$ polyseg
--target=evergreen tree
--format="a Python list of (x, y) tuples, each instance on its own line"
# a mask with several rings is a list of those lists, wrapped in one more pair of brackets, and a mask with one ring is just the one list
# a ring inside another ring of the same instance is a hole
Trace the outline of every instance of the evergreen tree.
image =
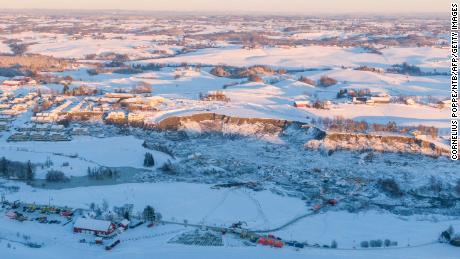
[(151, 222), (155, 221), (155, 212), (154, 208), (148, 205), (144, 208), (143, 215), (144, 220), (149, 221), (153, 221)]
[(25, 174), (26, 180), (28, 180), (29, 181), (34, 179), (34, 172), (33, 167), (30, 161), (30, 159), (27, 164), (26, 171), (26, 176)]
[(64, 84), (63, 89), (63, 94), (67, 94), (69, 91), (70, 90), (68, 84)]
[(144, 166), (147, 167), (151, 167), (155, 165), (155, 163), (153, 155), (151, 153), (147, 152), (146, 154), (145, 152), (144, 162)]
[(8, 159), (7, 161), (5, 157), (2, 157), (1, 161), (0, 159), (0, 174), (5, 177), (8, 177)]

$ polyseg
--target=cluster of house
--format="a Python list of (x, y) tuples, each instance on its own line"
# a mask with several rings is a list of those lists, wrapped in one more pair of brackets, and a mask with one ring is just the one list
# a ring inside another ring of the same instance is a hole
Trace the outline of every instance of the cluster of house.
[(143, 125), (145, 121), (145, 112), (150, 111), (157, 111), (157, 105), (164, 102), (164, 98), (155, 96), (146, 97), (138, 96), (132, 94), (120, 93), (107, 93), (105, 99), (109, 98), (116, 101), (112, 107), (114, 109), (106, 114), (106, 115), (103, 119), (109, 123), (122, 124), (139, 125)]
[(43, 103), (47, 102), (47, 106), (54, 107), (53, 109), (48, 110), (45, 112), (39, 112), (35, 113), (35, 115), (31, 117), (31, 122), (42, 123), (55, 123), (66, 118), (60, 113), (73, 103), (71, 101), (67, 100), (60, 96), (54, 96), (48, 95), (43, 95), (39, 98), (38, 103), (39, 106), (43, 106)]
[(8, 93), (4, 93), (4, 94), (0, 96), (0, 115), (5, 115), (14, 117), (19, 115), (25, 112), (32, 107), (35, 103), (34, 99), (38, 96), (37, 95), (36, 93), (30, 93), (24, 96), (17, 96), (15, 97)]
[(30, 94), (23, 96), (14, 97), (9, 94), (2, 94), (0, 97), (0, 131), (5, 131), (9, 129), (14, 118), (25, 112), (32, 107), (34, 103), (34, 99), (36, 98), (37, 94), (31, 92)]
[(15, 129), (18, 131), (14, 133), (8, 138), (8, 141), (71, 141), (71, 136), (66, 131), (63, 125), (49, 124), (28, 123)]
[(388, 95), (384, 94), (380, 94), (376, 96), (352, 97), (352, 102), (355, 103), (362, 103), (371, 105), (377, 103), (390, 103), (391, 101), (391, 97)]
[(31, 123), (18, 128), (8, 139), (10, 141), (66, 141), (71, 140), (71, 135), (88, 135), (88, 131), (82, 127), (64, 131), (63, 126), (57, 125), (69, 121), (83, 121), (92, 120), (133, 125), (144, 125), (146, 111), (158, 111), (157, 106), (165, 101), (162, 97), (152, 96), (144, 96), (128, 93), (107, 93), (102, 96), (93, 96), (85, 97), (81, 99), (77, 97), (60, 95), (30, 93), (24, 96), (13, 96), (9, 94), (0, 95), (0, 130), (7, 130), (11, 127), (11, 123), (16, 116), (33, 108), (34, 115), (30, 119)]
[(0, 115), (0, 131), (5, 131), (9, 129), (13, 120), (14, 120), (14, 117), (10, 115)]
[[(372, 105), (378, 103), (391, 103), (391, 96), (384, 93), (380, 93), (374, 94), (369, 89), (363, 88), (365, 89), (359, 89), (345, 88), (340, 90), (337, 94), (337, 98), (345, 98), (349, 99), (352, 103), (357, 104), (365, 104)], [(329, 100), (320, 101), (320, 100), (313, 101), (307, 100), (295, 100), (294, 103), (294, 107), (299, 108), (306, 108), (329, 109), (332, 107), (332, 102)], [(408, 104), (412, 104), (416, 102), (412, 100), (408, 100)]]
[(86, 97), (82, 99), (78, 99), (74, 97), (58, 96), (50, 99), (44, 95), (39, 101), (46, 100), (50, 103), (51, 108), (41, 112), (37, 112), (31, 119), (32, 122), (41, 123), (54, 123), (67, 119), (75, 121), (92, 119), (117, 123), (143, 124), (144, 118), (143, 111), (157, 111), (156, 106), (165, 100), (161, 97), (146, 97), (125, 93), (107, 93), (103, 96), (96, 96)]
[(221, 101), (228, 102), (231, 100), (221, 91), (211, 91), (204, 95), (200, 93), (200, 100), (205, 101)]
[(343, 88), (345, 89), (340, 89), (338, 93), (337, 94), (337, 98), (346, 98), (350, 99), (354, 103), (366, 104), (385, 103), (390, 103), (391, 101), (391, 96), (388, 95), (384, 93), (373, 94), (369, 89), (363, 88), (364, 89)]
[(10, 79), (2, 81), (2, 86), (7, 87), (12, 87), (25, 86), (27, 85), (32, 86), (37, 84), (37, 81), (29, 77), (23, 76), (16, 76)]

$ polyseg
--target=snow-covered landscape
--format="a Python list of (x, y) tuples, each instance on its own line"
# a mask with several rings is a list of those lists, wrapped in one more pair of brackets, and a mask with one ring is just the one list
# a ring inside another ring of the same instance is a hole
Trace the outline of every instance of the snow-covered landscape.
[(448, 19), (442, 14), (396, 16), (388, 15), (229, 15), (158, 13), (142, 11), (114, 11), (0, 10), (0, 258), (213, 258), (458, 258), (460, 242), (460, 165), (450, 158), (451, 122), (449, 31), (445, 30)]

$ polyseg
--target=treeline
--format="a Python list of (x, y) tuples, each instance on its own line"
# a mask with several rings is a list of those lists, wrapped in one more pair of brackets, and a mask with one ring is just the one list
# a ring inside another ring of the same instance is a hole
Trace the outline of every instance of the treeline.
[(405, 62), (401, 63), (403, 64), (398, 64), (392, 65), (392, 67), (387, 69), (387, 72), (392, 73), (404, 74), (409, 75), (419, 76), (423, 74), (420, 68), (414, 65), (411, 65)]
[(378, 68), (366, 66), (361, 66), (357, 68), (355, 68), (355, 70), (366, 71), (377, 73), (382, 73), (386, 71), (388, 73), (402, 74), (406, 75), (417, 76), (431, 76), (444, 75), (448, 75), (448, 73), (446, 72), (438, 72), (435, 68), (434, 71), (425, 72), (421, 70), (421, 68), (415, 65), (411, 65), (406, 62), (404, 62), (400, 64), (395, 64), (385, 70)]
[[(226, 31), (228, 32), (223, 32), (196, 34), (187, 35), (188, 38), (199, 40), (207, 40), (215, 42), (222, 41), (228, 42), (232, 44), (237, 44), (242, 45), (247, 49), (252, 49), (265, 46), (281, 46), (294, 48), (298, 46), (316, 45), (321, 46), (359, 47), (362, 47), (364, 51), (379, 55), (382, 53), (379, 50), (369, 46), (379, 45), (390, 46), (403, 46), (407, 47), (436, 46), (439, 40), (434, 36), (423, 35), (425, 36), (412, 34), (401, 36), (371, 37), (352, 36), (347, 38), (333, 37), (327, 37), (319, 39), (299, 39), (271, 37), (270, 32), (263, 33), (254, 31), (244, 32)], [(299, 28), (286, 28), (286, 33), (291, 30), (301, 32), (310, 31)], [(384, 32), (376, 32), (376, 35), (380, 35)]]
[(0, 67), (6, 67), (19, 66), (20, 70), (24, 72), (29, 70), (29, 73), (44, 71), (55, 72), (63, 71), (70, 65), (69, 61), (48, 56), (41, 55), (37, 54), (30, 54), (26, 55), (0, 55)]
[(0, 176), (9, 179), (27, 180), (25, 181), (33, 180), (35, 176), (35, 166), (29, 161), (26, 163), (16, 161), (12, 161), (7, 159), (3, 156), (0, 160)]
[(0, 76), (5, 77), (25, 76), (27, 75), (27, 76), (31, 75), (31, 72), (29, 71), (22, 71), (20, 66), (18, 65), (13, 65), (15, 66), (5, 67), (0, 67)]
[(80, 86), (72, 89), (70, 89), (68, 85), (64, 85), (63, 90), (63, 94), (65, 94), (75, 96), (83, 96), (94, 95), (98, 93), (97, 89), (95, 87), (83, 85)]
[(390, 121), (384, 124), (374, 123), (370, 124), (365, 121), (355, 121), (351, 119), (346, 119), (340, 116), (337, 116), (333, 118), (323, 118), (313, 119), (312, 123), (321, 127), (326, 130), (334, 131), (338, 132), (357, 133), (380, 132), (388, 132), (402, 134), (407, 134), (411, 132), (415, 133), (416, 132), (421, 135), (426, 135), (430, 136), (434, 138), (438, 137), (439, 129), (435, 127), (431, 126), (420, 125), (416, 126), (398, 126), (395, 121)]
[(56, 170), (49, 170), (46, 175), (46, 181), (51, 182), (62, 182), (68, 180), (68, 179), (62, 171)]
[[(272, 75), (277, 73), (280, 74), (285, 74), (287, 70), (281, 69), (277, 70), (265, 65), (254, 65), (256, 66), (244, 67), (219, 66), (214, 67), (210, 72), (213, 75), (219, 77), (225, 77), (238, 79), (255, 77), (259, 75)], [(254, 81), (253, 79), (249, 81)]]
[(327, 87), (337, 84), (339, 82), (335, 79), (324, 75), (325, 76), (321, 76), (319, 80), (317, 82), (312, 79), (309, 78), (304, 76), (300, 76), (298, 79), (298, 81), (314, 86)]
[(110, 179), (114, 179), (119, 177), (119, 171), (109, 168), (105, 167), (101, 167), (93, 168), (88, 167), (87, 170), (87, 176), (91, 179), (99, 180)]

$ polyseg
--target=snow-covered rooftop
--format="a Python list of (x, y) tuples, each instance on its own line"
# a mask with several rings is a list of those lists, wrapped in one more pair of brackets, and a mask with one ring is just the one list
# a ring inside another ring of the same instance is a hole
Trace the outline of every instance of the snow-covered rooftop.
[(84, 218), (80, 217), (76, 221), (74, 225), (74, 228), (86, 229), (89, 230), (102, 231), (106, 231), (110, 228), (111, 222), (109, 221), (100, 220), (88, 218)]

